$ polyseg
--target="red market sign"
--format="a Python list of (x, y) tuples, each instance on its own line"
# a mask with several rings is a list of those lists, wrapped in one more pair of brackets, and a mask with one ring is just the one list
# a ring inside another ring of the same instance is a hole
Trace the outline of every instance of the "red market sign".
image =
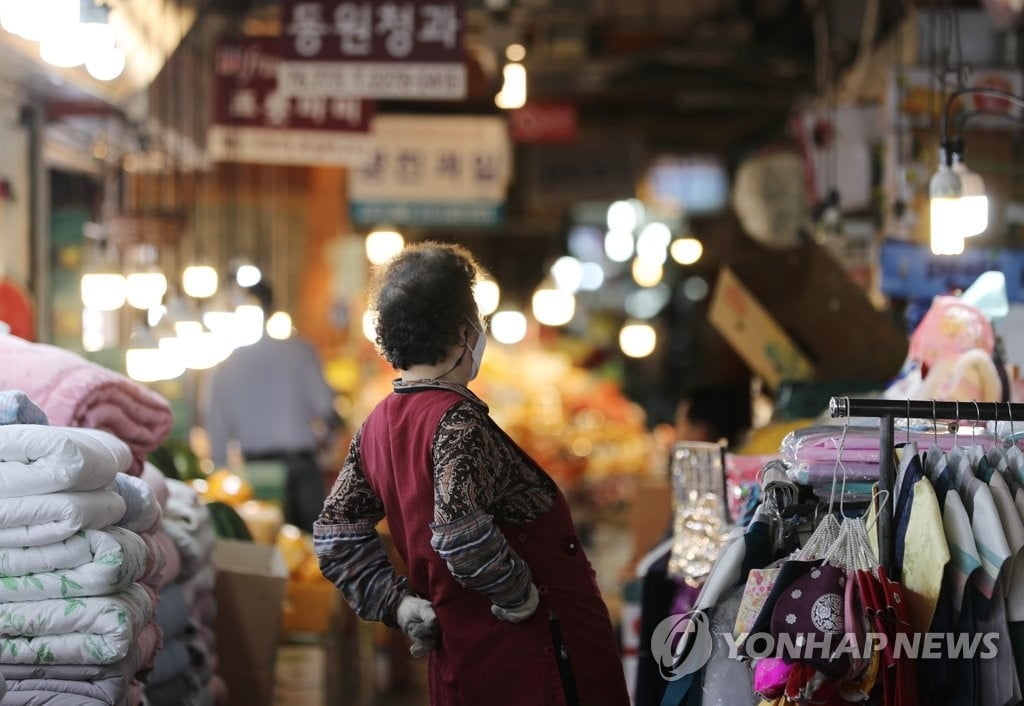
[(215, 53), (214, 94), (214, 126), (211, 130), (209, 146), (216, 160), (286, 164), (327, 164), (354, 165), (363, 163), (371, 154), (368, 133), (374, 104), (357, 99), (320, 96), (294, 97), (281, 92), (278, 81), (280, 39), (274, 38), (240, 38), (219, 41)]
[(542, 103), (527, 103), (524, 107), (508, 112), (512, 137), (517, 142), (525, 144), (556, 143), (566, 143), (575, 141), (578, 134), (578, 116), (575, 106), (570, 103), (546, 102)]
[(282, 41), (279, 85), (288, 95), (397, 99), (463, 99), (466, 94), (466, 70), (462, 43), (463, 27), (461, 0), (408, 0), (401, 2), (378, 0), (357, 2), (333, 0), (302, 1), (284, 0), (282, 7)]

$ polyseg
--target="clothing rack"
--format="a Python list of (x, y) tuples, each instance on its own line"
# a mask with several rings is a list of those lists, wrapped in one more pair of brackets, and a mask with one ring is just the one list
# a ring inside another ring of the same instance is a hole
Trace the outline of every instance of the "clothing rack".
[(880, 564), (888, 571), (892, 570), (894, 499), (894, 490), (896, 470), (892, 450), (894, 446), (894, 423), (897, 418), (937, 419), (988, 421), (1019, 421), (1024, 425), (1024, 403), (999, 403), (966, 401), (894, 400), (832, 397), (829, 406), (830, 416), (834, 418), (845, 417), (876, 418), (880, 419), (880, 450), (879, 489), (889, 500), (885, 511), (879, 511), (877, 526)]

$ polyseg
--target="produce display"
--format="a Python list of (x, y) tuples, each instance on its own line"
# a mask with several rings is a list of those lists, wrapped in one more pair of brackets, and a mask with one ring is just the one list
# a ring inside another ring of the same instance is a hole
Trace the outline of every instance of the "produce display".
[[(615, 382), (601, 379), (573, 363), (567, 354), (523, 347), (509, 348), (496, 345), (488, 348), (479, 377), (469, 385), (488, 405), (492, 418), (566, 490), (576, 489), (585, 483), (600, 482), (615, 476), (645, 473), (651, 468), (652, 440), (646, 428), (644, 410), (624, 396)], [(382, 369), (359, 388), (355, 402), (353, 426), (357, 425), (391, 389), (391, 381), (398, 375), (390, 369)]]

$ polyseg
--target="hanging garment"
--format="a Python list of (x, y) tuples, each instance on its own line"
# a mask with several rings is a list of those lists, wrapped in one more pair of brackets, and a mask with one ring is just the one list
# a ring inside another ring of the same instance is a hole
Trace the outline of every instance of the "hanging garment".
[[(467, 398), (449, 390), (430, 388), (415, 392), (389, 395), (371, 414), (363, 428), (361, 455), (367, 479), (384, 506), (391, 534), (409, 572), (409, 586), (432, 601), (440, 627), (440, 645), (429, 656), (430, 695), (432, 706), (510, 706), (572, 703), (562, 687), (574, 682), (579, 690), (579, 703), (589, 706), (622, 706), (628, 703), (620, 659), (608, 613), (597, 588), (592, 567), (580, 545), (564, 497), (558, 492), (554, 507), (535, 522), (517, 526), (496, 523), (512, 549), (527, 563), (542, 600), (534, 615), (518, 625), (500, 621), (493, 617), (488, 597), (459, 585), (438, 553), (431, 546), (431, 525), (434, 515), (434, 478), (430, 461), (433, 436), (445, 411)], [(505, 439), (528, 463), (536, 464), (505, 435)], [(571, 666), (571, 678), (563, 680), (566, 660)], [(562, 637), (565, 652), (557, 651)]]
[(912, 625), (917, 632), (926, 632), (932, 622), (941, 589), (945, 569), (950, 557), (938, 501), (930, 481), (925, 476), (920, 457), (904, 455), (901, 465), (905, 470), (896, 505), (894, 559), (906, 593)]
[(736, 621), (740, 605), (744, 592), (742, 587), (736, 587), (728, 591), (722, 601), (709, 610), (711, 634), (714, 641), (710, 660), (703, 671), (702, 706), (754, 706), (761, 700), (754, 695), (751, 671), (747, 664), (730, 656), (730, 643), (725, 637), (731, 630)]
[[(974, 595), (975, 607), (975, 631), (983, 633), (994, 632), (998, 634), (1000, 643), (1009, 646), (1011, 642), (1005, 612), (1005, 592), (1002, 573), (1009, 560), (1011, 553), (990, 488), (971, 473), (964, 473), (960, 479), (960, 493), (969, 514), (975, 539), (982, 562), (981, 570), (975, 573), (973, 584), (977, 591)], [(998, 651), (995, 659), (978, 661), (979, 703), (988, 704), (1018, 703), (1022, 695), (1012, 652), (1008, 649)]]

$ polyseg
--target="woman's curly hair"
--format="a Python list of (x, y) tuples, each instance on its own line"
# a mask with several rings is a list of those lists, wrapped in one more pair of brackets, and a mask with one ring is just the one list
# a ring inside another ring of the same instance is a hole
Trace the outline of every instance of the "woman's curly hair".
[(478, 319), (478, 310), (473, 294), (473, 288), (482, 270), (471, 253), (461, 246), (429, 241), (408, 246), (390, 261), (374, 270), (369, 287), (370, 308), (376, 315), (376, 345), (383, 357), (396, 369), (407, 369), (415, 365), (433, 365), (445, 360), (452, 346), (458, 343), (460, 323)]

